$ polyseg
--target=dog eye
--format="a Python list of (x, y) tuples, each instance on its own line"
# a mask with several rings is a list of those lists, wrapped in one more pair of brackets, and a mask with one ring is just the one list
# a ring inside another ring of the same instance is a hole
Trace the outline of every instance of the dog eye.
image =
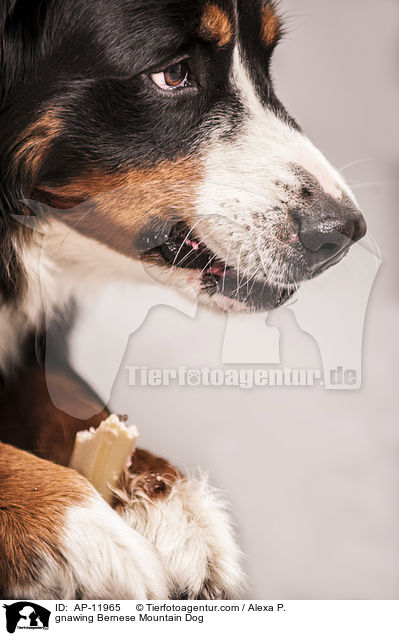
[(152, 81), (163, 90), (173, 90), (177, 88), (182, 88), (188, 84), (189, 68), (187, 62), (183, 61), (172, 65), (163, 71), (151, 75)]

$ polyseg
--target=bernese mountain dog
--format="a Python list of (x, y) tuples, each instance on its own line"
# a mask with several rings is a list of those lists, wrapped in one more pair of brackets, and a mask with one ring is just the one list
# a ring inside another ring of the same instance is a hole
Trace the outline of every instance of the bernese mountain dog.
[[(229, 517), (217, 492), (205, 482), (188, 479), (166, 461), (140, 449), (136, 452), (133, 471), (126, 479), (114, 509), (104, 502), (85, 479), (67, 467), (76, 431), (97, 425), (108, 415), (97, 396), (70, 368), (64, 342), (77, 302), (89, 291), (117, 278), (133, 280), (143, 266), (159, 281), (191, 291), (217, 311), (270, 310), (287, 301), (301, 284), (338, 262), (366, 232), (366, 224), (346, 183), (308, 139), (274, 93), (270, 69), (272, 54), (284, 30), (275, 3), (269, 0), (0, 0), (0, 595), (5, 598), (230, 598), (239, 594), (243, 582), (240, 553)], [(53, 354), (47, 361), (45, 353), (50, 341)]]

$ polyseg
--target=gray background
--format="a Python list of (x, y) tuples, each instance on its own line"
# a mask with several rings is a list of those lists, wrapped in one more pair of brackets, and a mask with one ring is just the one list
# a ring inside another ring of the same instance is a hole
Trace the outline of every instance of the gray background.
[[(141, 430), (141, 445), (172, 460), (193, 472), (198, 466), (209, 471), (212, 483), (226, 492), (238, 530), (250, 586), (248, 597), (315, 599), (398, 598), (399, 586), (399, 534), (398, 521), (399, 451), (397, 367), (398, 286), (397, 279), (399, 128), (397, 121), (399, 110), (399, 3), (394, 0), (283, 0), (281, 6), (287, 17), (288, 33), (275, 56), (274, 73), (278, 95), (315, 143), (342, 172), (352, 186), (368, 222), (370, 233), (381, 249), (383, 263), (371, 296), (365, 325), (363, 383), (361, 390), (327, 392), (319, 388), (287, 388), (242, 390), (229, 388), (129, 388), (124, 365), (142, 364), (149, 367), (218, 366), (226, 319), (200, 308), (194, 320), (168, 306), (154, 308), (142, 327), (132, 336), (112, 392), (111, 404), (116, 412), (126, 412)], [(134, 315), (134, 290), (124, 284), (91, 299), (74, 336), (75, 365), (104, 396), (132, 327), (128, 318)], [(295, 338), (291, 338), (291, 355), (295, 348)], [(115, 306), (121, 323), (115, 319)]]

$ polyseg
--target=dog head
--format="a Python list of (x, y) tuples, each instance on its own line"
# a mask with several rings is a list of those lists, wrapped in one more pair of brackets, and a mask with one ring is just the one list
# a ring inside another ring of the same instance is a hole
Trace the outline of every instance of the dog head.
[(338, 262), (366, 232), (366, 224), (347, 185), (288, 114), (274, 93), (270, 70), (271, 56), (283, 30), (274, 2), (267, 0), (117, 0), (3, 0), (2, 9), (0, 173), (2, 177), (1, 218), (2, 285), (4, 295), (16, 294), (21, 268), (18, 228), (11, 215), (25, 211), (23, 200), (35, 199), (45, 222), (60, 221), (91, 240), (132, 259), (142, 259), (163, 282), (193, 287), (199, 296), (225, 309), (268, 309), (278, 306), (293, 294), (300, 284)]

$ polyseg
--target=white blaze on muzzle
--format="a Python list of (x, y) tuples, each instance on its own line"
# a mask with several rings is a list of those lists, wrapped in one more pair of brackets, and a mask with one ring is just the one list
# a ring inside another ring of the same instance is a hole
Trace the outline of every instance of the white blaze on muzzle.
[[(201, 220), (196, 229), (197, 233), (219, 257), (236, 267), (239, 249), (242, 266), (253, 272), (255, 260), (250, 263), (255, 244), (262, 253), (263, 267), (262, 276), (269, 278), (269, 282), (282, 284), (281, 270), (282, 262), (286, 257), (286, 250), (279, 240), (281, 229), (287, 222), (288, 211), (294, 192), (300, 203), (301, 179), (297, 174), (301, 171), (312, 176), (319, 190), (340, 203), (345, 196), (355, 206), (355, 199), (339, 173), (300, 131), (296, 130), (262, 103), (238, 47), (235, 51), (230, 81), (244, 108), (243, 120), (240, 129), (234, 138), (223, 138), (218, 134), (206, 152), (206, 167), (204, 179), (200, 187), (197, 205), (197, 214)], [(278, 263), (279, 275), (275, 270), (276, 259)]]

